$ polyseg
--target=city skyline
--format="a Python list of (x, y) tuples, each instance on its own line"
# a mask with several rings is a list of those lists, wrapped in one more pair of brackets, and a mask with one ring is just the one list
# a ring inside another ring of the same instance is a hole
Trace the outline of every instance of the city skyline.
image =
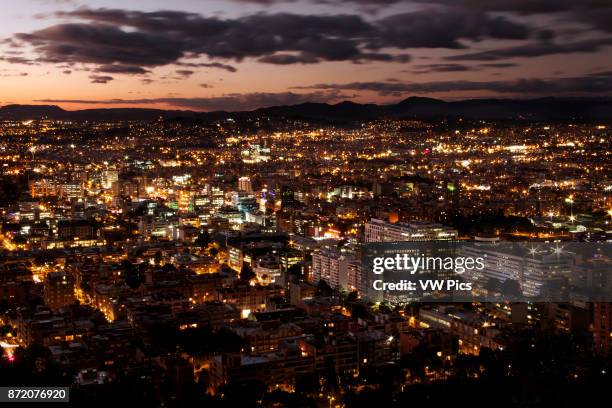
[(606, 401), (612, 370), (612, 2), (608, 0), (180, 0), (171, 3), (159, 0), (30, 0), (7, 2), (0, 22), (0, 402), (64, 402), (69, 406), (304, 408), (399, 408), (417, 406), (590, 407)]
[(203, 111), (222, 110), (244, 110), (309, 101), (336, 103), (347, 99), (355, 102), (394, 103), (414, 94), (449, 100), (477, 97), (610, 96), (612, 89), (611, 33), (608, 22), (612, 7), (608, 2), (533, 1), (481, 2), (353, 0), (349, 2), (272, 0), (180, 1), (169, 6), (160, 1), (136, 2), (126, 7), (122, 2), (108, 0), (84, 2), (62, 1), (28, 1), (3, 15), (0, 26), (0, 83), (3, 89), (0, 104), (56, 104), (68, 110), (95, 107), (146, 107)]

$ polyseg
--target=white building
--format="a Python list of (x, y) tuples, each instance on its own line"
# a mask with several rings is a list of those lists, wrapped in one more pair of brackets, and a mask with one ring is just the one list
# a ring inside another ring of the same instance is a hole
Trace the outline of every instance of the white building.
[(396, 223), (394, 224), (377, 219), (372, 219), (365, 224), (365, 242), (384, 242), (407, 241), (424, 241), (447, 240), (453, 240), (458, 237), (458, 233), (455, 229), (434, 223), (415, 221), (407, 223)]
[(506, 244), (493, 246), (487, 245), (463, 246), (460, 250), (461, 256), (468, 257), (482, 257), (486, 258), (485, 268), (480, 272), (466, 276), (471, 280), (478, 281), (483, 284), (493, 278), (500, 282), (510, 279), (518, 282), (524, 295), (529, 297), (543, 295), (542, 290), (548, 282), (561, 278), (570, 278), (575, 261), (574, 256), (569, 253), (556, 253), (553, 249), (540, 248), (531, 251), (523, 245)]
[(352, 255), (343, 253), (336, 249), (328, 248), (322, 248), (314, 251), (312, 255), (312, 281), (316, 284), (322, 279), (326, 281), (332, 288), (341, 287), (345, 290), (349, 291), (348, 278), (349, 263), (354, 259)]

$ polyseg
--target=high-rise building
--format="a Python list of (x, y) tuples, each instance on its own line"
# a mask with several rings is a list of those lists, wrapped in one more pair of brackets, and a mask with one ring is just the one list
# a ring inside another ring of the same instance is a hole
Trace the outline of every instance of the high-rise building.
[(363, 276), (363, 271), (362, 264), (360, 259), (354, 259), (349, 262), (348, 266), (347, 275), (347, 284), (349, 291), (358, 291), (361, 295), (367, 292), (366, 281)]
[(504, 282), (509, 279), (518, 282), (524, 295), (529, 296), (557, 297), (562, 294), (556, 292), (550, 292), (554, 286), (555, 282), (559, 283), (562, 279), (570, 277), (574, 263), (574, 257), (568, 253), (558, 253), (543, 250), (531, 252), (523, 246), (513, 245), (504, 245), (492, 246), (488, 245), (476, 246), (466, 246), (461, 247), (460, 251), (462, 256), (471, 257), (486, 257), (486, 268), (480, 272), (469, 275), (471, 279), (485, 284), (489, 280), (493, 279), (499, 282)]
[(234, 192), (232, 195), (232, 205), (236, 207), (240, 212), (244, 214), (248, 212), (253, 212), (258, 210), (259, 206), (253, 194), (248, 193), (244, 191)]
[(117, 170), (113, 169), (108, 169), (110, 170), (105, 170), (102, 175), (102, 186), (106, 189), (111, 189), (113, 185), (113, 183), (117, 182), (119, 178), (119, 173)]
[(75, 289), (73, 276), (65, 272), (51, 272), (46, 275), (44, 283), (43, 299), (46, 305), (52, 309), (57, 309), (74, 303), (75, 297), (74, 289)]
[(238, 181), (238, 190), (242, 192), (253, 193), (253, 189), (251, 179), (248, 177), (240, 177)]
[(282, 208), (285, 208), (294, 206), (296, 202), (295, 198), (295, 194), (294, 189), (288, 186), (283, 186), (280, 193), (281, 205)]
[(348, 285), (348, 276), (349, 264), (353, 257), (352, 255), (343, 253), (337, 249), (333, 248), (322, 248), (314, 251), (312, 255), (312, 280), (315, 284), (324, 279), (332, 288), (341, 287), (346, 290), (350, 289)]
[(214, 209), (218, 209), (222, 207), (224, 205), (225, 201), (224, 193), (223, 189), (217, 186), (210, 186), (208, 190), (210, 197), (212, 206)]
[(66, 198), (71, 199), (77, 199), (83, 197), (83, 192), (84, 192), (82, 184), (78, 182), (69, 182), (61, 184), (60, 189), (60, 195)]
[(612, 303), (606, 302), (598, 302), (593, 304), (593, 332), (594, 346), (596, 351), (605, 355), (609, 355), (612, 351)]
[(59, 192), (59, 184), (55, 178), (41, 178), (41, 179), (30, 181), (30, 190), (32, 197), (38, 197), (57, 196)]
[(407, 223), (397, 223), (393, 224), (385, 221), (373, 218), (365, 224), (365, 242), (384, 242), (407, 241), (423, 241), (446, 240), (453, 240), (458, 237), (458, 233), (455, 229), (434, 223), (415, 221)]

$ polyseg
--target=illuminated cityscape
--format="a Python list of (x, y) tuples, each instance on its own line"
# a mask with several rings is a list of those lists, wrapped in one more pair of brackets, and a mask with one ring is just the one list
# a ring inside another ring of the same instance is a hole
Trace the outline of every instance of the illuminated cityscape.
[[(506, 407), (595, 406), (608, 399), (612, 366), (612, 79), (610, 59), (610, 5), (507, 1), (495, 6), (478, 2), (366, 1), (213, 0), (170, 4), (155, 1), (134, 11), (115, 1), (99, 1), (99, 7), (60, 2), (24, 1), (22, 23), (12, 14), (0, 24), (0, 273), (0, 387), (66, 387), (71, 406), (216, 407), (398, 407), (451, 404)], [(420, 296), (377, 289), (368, 256), (374, 246), (400, 244), (455, 246), (462, 259), (486, 257), (487, 267), (455, 282), (473, 284), (470, 300), (451, 301), (425, 289)], [(592, 252), (567, 250), (574, 244), (585, 244)], [(558, 66), (558, 72), (542, 71), (541, 66)]]
[[(456, 304), (444, 306), (397, 303), (391, 298), (368, 304), (367, 274), (360, 257), (361, 246), (366, 242), (448, 240), (610, 241), (611, 219), (610, 139), (608, 125), (579, 123), (498, 123), (493, 121), (451, 124), (437, 121), (376, 120), (351, 128), (264, 117), (244, 121), (225, 118), (203, 126), (176, 119), (77, 123), (53, 120), (3, 121), (2, 288), (5, 356), (19, 355), (14, 348), (39, 344), (47, 350), (45, 363), (71, 377), (67, 380), (96, 395), (96, 389), (139, 374), (151, 388), (150, 380), (170, 381), (172, 392), (158, 398), (181, 398), (183, 386), (218, 399), (228, 385), (258, 381), (270, 390), (294, 393), (301, 380), (324, 378), (299, 395), (307, 399), (346, 398), (376, 380), (355, 381), (361, 374), (393, 362), (405, 386), (482, 373), (457, 371), (464, 356), (478, 356), (483, 348), (500, 352), (512, 346), (517, 329), (524, 336), (542, 336), (538, 328), (548, 327), (553, 333), (590, 335), (589, 347), (606, 356), (611, 345), (609, 304)], [(609, 258), (581, 263), (567, 259), (567, 274), (574, 269), (610, 271)], [(423, 347), (434, 354), (430, 368), (401, 365)], [(518, 272), (507, 269), (486, 272), (500, 280), (518, 279)], [(257, 123), (264, 123), (281, 131), (257, 130)], [(333, 368), (334, 378), (320, 377)]]

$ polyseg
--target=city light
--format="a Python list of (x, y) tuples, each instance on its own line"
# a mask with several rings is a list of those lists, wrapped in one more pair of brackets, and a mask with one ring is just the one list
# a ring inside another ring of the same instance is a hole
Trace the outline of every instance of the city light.
[(3, 3), (0, 30), (0, 402), (65, 402), (78, 406), (316, 408), (378, 408), (458, 406), (567, 407), (603, 406), (608, 401), (612, 352), (612, 5), (610, 1), (262, 0), (143, 2), (47, 0)]

